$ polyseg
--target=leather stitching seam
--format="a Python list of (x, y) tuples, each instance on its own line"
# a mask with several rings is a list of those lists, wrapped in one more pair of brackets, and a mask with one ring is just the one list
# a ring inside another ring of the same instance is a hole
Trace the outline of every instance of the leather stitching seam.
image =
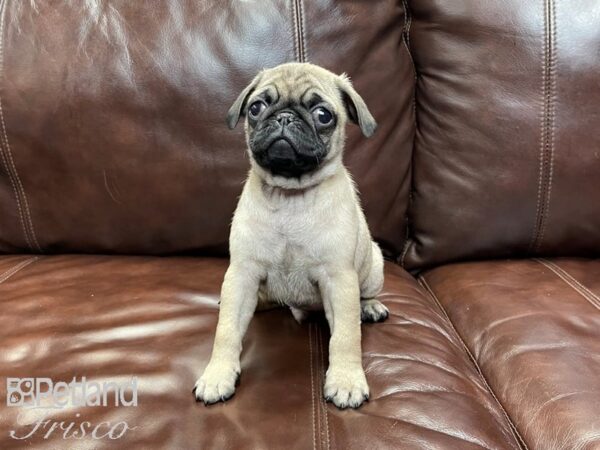
[(301, 33), (300, 32), (301, 40), (301, 62), (307, 62), (308, 60), (307, 52), (306, 47), (305, 22), (304, 17), (305, 16), (304, 11), (304, 4), (303, 0), (298, 0), (299, 8), (298, 7), (299, 15), (299, 22)]
[(405, 16), (404, 30), (404, 34), (406, 39), (406, 44), (409, 49), (410, 47), (410, 29), (412, 22), (412, 15), (410, 14), (410, 10), (408, 4), (408, 0), (402, 0)]
[(536, 217), (534, 233), (530, 245), (530, 252), (539, 252), (544, 236), (548, 220), (554, 168), (555, 107), (556, 93), (556, 37), (555, 0), (544, 0), (544, 47), (542, 93), (543, 106), (541, 116), (541, 125), (540, 144), (538, 190), (536, 206)]
[(302, 0), (293, 0), (292, 4), (293, 8), (294, 41), (295, 58), (297, 62), (306, 62), (306, 44), (305, 40), (304, 7)]
[[(13, 159), (6, 128), (1, 97), (0, 98), (0, 121), (2, 128), (2, 138), (4, 145), (4, 150), (2, 158), (13, 187), (21, 222), (27, 243), (30, 249), (34, 251), (37, 250), (41, 253), (42, 251), (36, 236), (30, 213), (27, 197)], [(6, 9), (6, 0), (2, 4), (0, 8), (0, 76), (4, 79), (4, 28)]]
[[(5, 150), (6, 133), (3, 132), (0, 149), (0, 154), (11, 184), (13, 190), (21, 224), (28, 247), (32, 249), (33, 247), (30, 240), (28, 230), (25, 224), (20, 198), (16, 182), (12, 168), (9, 166), (8, 157), (5, 153), (8, 150)], [(3, 65), (4, 58), (3, 56), (4, 16), (4, 11), (6, 3), (4, 0), (0, 8), (0, 73), (4, 74)], [(3, 118), (3, 112), (1, 96), (0, 97), (0, 118)]]
[(39, 257), (32, 257), (20, 262), (14, 266), (10, 268), (0, 275), (0, 285), (18, 272), (37, 260)]
[[(547, 50), (546, 17), (544, 13), (544, 25), (543, 48), (542, 77), (542, 105), (540, 129), (540, 146), (538, 158), (539, 159), (538, 176), (538, 181), (534, 231), (530, 243), (530, 252), (535, 249), (538, 238), (540, 227), (539, 223), (540, 219), (540, 213), (542, 201), (543, 180), (544, 172), (544, 135), (546, 96), (546, 85)], [(547, 0), (544, 0), (544, 8), (546, 8)]]
[(597, 295), (562, 268), (556, 264), (546, 259), (533, 259), (553, 272), (557, 276), (562, 279), (562, 280), (596, 308), (600, 310), (600, 297)]
[(299, 48), (298, 39), (298, 35), (297, 10), (296, 5), (298, 0), (292, 0), (292, 16), (294, 36), (294, 57), (297, 62), (300, 62)]
[(419, 282), (426, 290), (437, 305), (444, 317), (450, 325), (456, 336), (461, 343), (463, 348), (472, 362), (480, 378), (487, 390), (491, 395), (501, 410), (509, 425), (510, 430), (518, 445), (523, 449), (528, 450), (528, 448), (524, 440), (521, 436), (518, 430), (508, 414), (506, 410), (487, 381), (477, 361), (451, 320), (445, 309), (433, 291), (428, 284), (425, 278), (421, 275), (419, 278)]
[[(15, 165), (8, 139), (4, 116), (2, 101), (0, 96), (0, 123), (2, 127), (2, 142), (3, 146), (0, 146), (2, 160), (11, 183), (14, 193), (21, 224), (27, 244), (30, 250), (42, 252), (40, 246), (37, 240), (30, 213), (26, 194), (22, 183)], [(4, 70), (4, 29), (6, 5), (7, 1), (3, 1), (0, 7), (0, 76), (3, 80)]]
[(313, 449), (316, 450), (317, 449), (316, 438), (316, 432), (315, 409), (315, 392), (314, 383), (313, 360), (313, 355), (312, 332), (312, 325), (310, 322), (308, 328), (309, 352), (310, 366), (311, 388), (311, 410), (312, 418), (313, 440)]
[[(416, 94), (418, 77), (414, 60), (410, 47), (410, 29), (412, 22), (412, 15), (408, 4), (408, 0), (402, 0), (405, 20), (402, 42), (406, 49), (411, 63), (414, 77), (414, 83), (412, 99), (412, 108), (415, 127), (411, 152), (414, 154), (415, 148), (416, 131), (417, 125), (416, 117), (417, 113), (416, 100)], [(410, 186), (409, 187), (409, 200), (406, 215), (406, 225), (404, 246), (400, 256), (396, 261), (401, 267), (405, 267), (405, 258), (412, 244), (411, 238), (409, 212), (413, 203), (413, 182), (412, 171), (414, 166), (411, 161), (410, 170), (411, 174), (409, 177)]]
[(325, 360), (324, 345), (322, 337), (322, 331), (319, 327), (319, 335), (320, 357), (320, 363), (322, 364), (322, 368), (318, 371), (321, 375), (320, 385), (321, 387), (320, 403), (323, 409), (324, 423), (326, 449), (330, 450), (330, 435), (328, 419), (328, 415), (327, 404), (324, 399), (324, 394), (323, 392), (325, 380), (325, 366), (326, 368)]

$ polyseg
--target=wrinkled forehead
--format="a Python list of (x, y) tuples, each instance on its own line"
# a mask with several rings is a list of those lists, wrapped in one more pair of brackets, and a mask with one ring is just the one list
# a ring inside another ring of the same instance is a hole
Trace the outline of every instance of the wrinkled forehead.
[(316, 104), (325, 101), (333, 106), (337, 105), (339, 99), (339, 95), (334, 77), (329, 74), (322, 76), (317, 76), (309, 71), (287, 70), (278, 70), (274, 71), (266, 71), (255, 91), (254, 96), (266, 98), (268, 101), (276, 103), (282, 99), (293, 102), (308, 105)]

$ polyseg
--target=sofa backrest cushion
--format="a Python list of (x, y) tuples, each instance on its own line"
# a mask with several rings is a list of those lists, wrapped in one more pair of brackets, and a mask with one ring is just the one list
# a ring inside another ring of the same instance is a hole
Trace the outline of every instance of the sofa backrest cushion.
[(415, 269), (457, 260), (540, 255), (597, 255), (600, 251), (600, 3), (596, 0), (575, 0), (571, 2), (522, 0), (455, 0), (451, 1), (411, 0), (410, 45), (417, 69), (416, 113), (417, 129), (413, 163), (414, 178), (410, 211), (410, 240), (401, 259), (406, 267)]
[(0, 54), (0, 252), (88, 252), (153, 254), (226, 252), (229, 224), (249, 166), (244, 149), (243, 126), (229, 132), (225, 124), (226, 112), (242, 89), (260, 69), (295, 60), (315, 62), (339, 73), (347, 71), (379, 122), (379, 131), (369, 141), (361, 137), (357, 127), (349, 130), (346, 162), (357, 181), (372, 232), (390, 254), (399, 253), (403, 244), (409, 183), (408, 174), (414, 129), (412, 104), (414, 76), (408, 52), (401, 42), (405, 16), (397, 0), (355, 1), (290, 1), (274, 0), (223, 2), (176, 0), (167, 2), (99, 1), (82, 2), (2, 2)]

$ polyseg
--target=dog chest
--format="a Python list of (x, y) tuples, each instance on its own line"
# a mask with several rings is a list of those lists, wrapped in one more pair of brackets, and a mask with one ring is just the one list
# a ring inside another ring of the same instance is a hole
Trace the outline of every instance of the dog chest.
[(281, 246), (267, 265), (266, 269), (267, 275), (262, 288), (266, 290), (268, 298), (291, 306), (306, 307), (320, 302), (320, 295), (317, 283), (313, 275), (320, 263), (312, 257), (303, 246), (288, 241)]

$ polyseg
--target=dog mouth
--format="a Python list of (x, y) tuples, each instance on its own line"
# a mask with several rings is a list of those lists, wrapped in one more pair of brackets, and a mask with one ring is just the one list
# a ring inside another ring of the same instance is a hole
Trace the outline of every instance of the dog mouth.
[(297, 178), (316, 169), (320, 165), (321, 159), (318, 154), (303, 152), (293, 140), (282, 134), (274, 139), (265, 147), (259, 151), (253, 151), (253, 156), (256, 162), (262, 167), (268, 170), (274, 175)]
[(268, 160), (277, 165), (283, 167), (287, 167), (291, 168), (299, 164), (299, 160), (298, 153), (293, 143), (283, 137), (273, 141), (266, 151)]

